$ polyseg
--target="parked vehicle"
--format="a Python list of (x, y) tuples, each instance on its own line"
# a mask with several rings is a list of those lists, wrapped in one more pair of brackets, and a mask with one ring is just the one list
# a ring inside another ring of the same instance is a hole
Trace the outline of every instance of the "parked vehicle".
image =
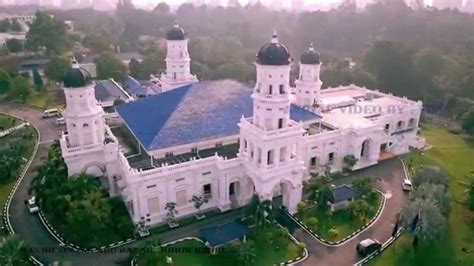
[(402, 181), (402, 189), (405, 191), (411, 191), (412, 189), (412, 185), (411, 180), (410, 180), (406, 178), (405, 177)]
[(356, 249), (359, 255), (360, 255), (364, 257), (372, 253), (381, 249), (382, 245), (380, 242), (374, 239), (367, 239), (363, 240), (357, 245)]
[(31, 197), (28, 201), (28, 202), (27, 206), (30, 213), (33, 214), (39, 212), (39, 207), (36, 202), (36, 197), (35, 196)]
[(65, 125), (66, 123), (65, 119), (62, 117), (60, 119), (59, 117), (56, 121), (56, 124), (59, 125)]
[(55, 109), (48, 109), (44, 111), (42, 117), (44, 118), (59, 117), (60, 115), (60, 113), (58, 109), (54, 108)]

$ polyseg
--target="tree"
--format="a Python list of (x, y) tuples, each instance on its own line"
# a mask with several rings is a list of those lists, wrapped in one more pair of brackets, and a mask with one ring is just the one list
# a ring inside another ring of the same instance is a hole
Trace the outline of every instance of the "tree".
[(168, 202), (167, 204), (166, 202), (165, 208), (167, 211), (167, 215), (166, 215), (168, 222), (168, 224), (175, 224), (175, 217), (178, 213), (177, 209), (176, 211), (176, 206), (177, 204), (173, 202)]
[(209, 197), (202, 195), (204, 196), (198, 196), (194, 195), (192, 198), (191, 202), (193, 202), (195, 207), (197, 211), (197, 215), (199, 215), (201, 211), (200, 209), (202, 205), (203, 205), (209, 201)]
[(62, 56), (53, 56), (49, 62), (45, 70), (45, 75), (51, 80), (57, 81), (58, 82), (62, 82), (64, 78), (64, 76), (67, 70), (69, 70), (72, 66), (71, 60), (69, 58)]
[(439, 167), (433, 166), (424, 166), (417, 170), (417, 171), (413, 177), (413, 185), (416, 187), (424, 183), (429, 183), (442, 185), (447, 189), (449, 180), (448, 182), (447, 176), (443, 173)]
[(462, 122), (462, 128), (470, 135), (474, 135), (474, 108), (472, 108), (463, 119)]
[(242, 241), (241, 243), (240, 241), (236, 249), (237, 254), (237, 258), (241, 265), (245, 266), (250, 265), (255, 265), (256, 261), (256, 254), (253, 241)]
[(312, 217), (308, 219), (307, 218), (306, 224), (311, 230), (315, 231), (317, 227), (318, 223), (318, 219), (316, 217)]
[(33, 69), (33, 81), (37, 90), (39, 91), (43, 89), (44, 83), (42, 78), (37, 69), (35, 69), (37, 68)]
[(103, 79), (107, 79), (112, 78), (118, 80), (123, 77), (126, 72), (126, 67), (122, 61), (114, 53), (106, 51), (101, 53), (98, 58), (95, 59), (97, 71), (98, 78)]
[(433, 201), (436, 205), (441, 211), (445, 215), (447, 215), (450, 209), (450, 198), (444, 186), (443, 185), (428, 183), (423, 183), (415, 188), (411, 195), (412, 199), (420, 199)]
[(260, 198), (255, 194), (252, 198), (246, 209), (246, 215), (248, 216), (252, 216), (254, 219), (254, 221), (258, 227), (265, 227), (270, 224), (273, 220), (272, 202), (269, 200), (260, 200)]
[(86, 47), (90, 48), (96, 53), (100, 53), (106, 51), (111, 51), (111, 49), (113, 42), (112, 36), (107, 31), (100, 29), (93, 31), (86, 34), (82, 41), (82, 42)]
[(23, 77), (19, 75), (12, 80), (11, 84), (11, 88), (9, 92), (9, 97), (20, 100), (24, 103), (30, 94), (31, 93), (28, 78)]
[(0, 264), (8, 266), (20, 265), (24, 265), (28, 264), (26, 251), (25, 246), (23, 242), (18, 235), (11, 235), (3, 239), (3, 240), (0, 244)]
[(3, 33), (8, 32), (10, 30), (11, 24), (10, 20), (7, 17), (6, 19), (0, 20), (0, 32)]
[(4, 70), (0, 69), (0, 94), (8, 92), (10, 88), (11, 78), (8, 72)]
[(404, 228), (410, 228), (417, 214), (419, 213), (419, 218), (414, 233), (422, 240), (426, 242), (432, 241), (440, 237), (444, 230), (446, 222), (445, 218), (436, 204), (433, 200), (429, 200), (417, 198), (414, 200), (409, 202), (405, 207), (402, 212), (402, 224)]
[(370, 177), (367, 177), (353, 181), (352, 186), (357, 192), (357, 195), (362, 198), (368, 200), (369, 202), (373, 202), (376, 198), (377, 192), (374, 191), (373, 186), (373, 179)]
[(15, 38), (10, 38), (12, 39), (8, 39), (5, 44), (7, 49), (10, 53), (17, 53), (23, 51), (23, 43), (22, 41)]
[(136, 79), (140, 80), (144, 78), (145, 75), (144, 75), (142, 66), (140, 62), (137, 59), (133, 58), (132, 58), (129, 64), (130, 75)]
[(298, 203), (297, 206), (297, 213), (301, 218), (302, 216), (303, 215), (306, 208), (307, 208), (307, 204), (304, 202), (302, 201)]
[(48, 56), (52, 54), (60, 54), (67, 46), (67, 38), (66, 27), (64, 23), (59, 21), (54, 20), (52, 16), (46, 13), (37, 10), (34, 21), (31, 23), (29, 31), (26, 37), (26, 47), (34, 51), (38, 51), (44, 47)]
[(165, 13), (169, 13), (170, 11), (170, 6), (165, 2), (160, 2), (154, 9), (153, 11), (156, 12)]
[(417, 70), (421, 75), (431, 81), (435, 77), (441, 74), (442, 69), (443, 71), (444, 61), (443, 54), (440, 50), (431, 48), (427, 48), (421, 50), (414, 55), (414, 63)]
[(346, 155), (343, 159), (343, 160), (346, 165), (348, 169), (352, 169), (357, 162), (359, 160), (353, 155)]
[(351, 214), (358, 218), (360, 222), (364, 223), (369, 214), (371, 210), (371, 206), (365, 200), (361, 199), (358, 199), (350, 203), (349, 208), (349, 212), (350, 210)]

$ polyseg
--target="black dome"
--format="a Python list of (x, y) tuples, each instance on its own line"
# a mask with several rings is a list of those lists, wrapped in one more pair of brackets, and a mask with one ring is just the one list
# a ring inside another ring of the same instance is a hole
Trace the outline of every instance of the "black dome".
[(319, 53), (314, 50), (313, 44), (311, 44), (308, 50), (304, 52), (301, 56), (300, 61), (302, 64), (306, 64), (315, 65), (320, 64), (320, 57)]
[(258, 51), (257, 58), (257, 63), (263, 65), (272, 65), (277, 66), (286, 65), (290, 64), (291, 59), (290, 58), (290, 54), (286, 46), (280, 43), (279, 42), (276, 33), (273, 35), (272, 42), (266, 44)]
[(177, 22), (176, 21), (174, 27), (170, 30), (168, 31), (167, 36), (167, 40), (184, 40), (185, 38), (185, 33), (183, 29), (181, 28)]
[(71, 68), (65, 73), (64, 80), (64, 87), (69, 88), (75, 88), (84, 87), (92, 82), (92, 80), (91, 76), (89, 72), (83, 68)]

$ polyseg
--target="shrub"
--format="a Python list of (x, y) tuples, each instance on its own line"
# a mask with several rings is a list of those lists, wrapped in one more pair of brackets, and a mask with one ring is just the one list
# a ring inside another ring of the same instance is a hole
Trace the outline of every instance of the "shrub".
[(301, 216), (306, 208), (307, 206), (308, 205), (304, 202), (302, 201), (298, 203), (297, 206), (297, 212), (299, 216)]
[(339, 231), (336, 227), (332, 227), (334, 228), (329, 229), (328, 233), (330, 237), (334, 239), (334, 238), (338, 237), (339, 233)]
[(306, 224), (310, 229), (314, 231), (314, 229), (315, 231), (318, 223), (318, 219), (315, 217), (310, 217), (312, 218), (307, 219)]

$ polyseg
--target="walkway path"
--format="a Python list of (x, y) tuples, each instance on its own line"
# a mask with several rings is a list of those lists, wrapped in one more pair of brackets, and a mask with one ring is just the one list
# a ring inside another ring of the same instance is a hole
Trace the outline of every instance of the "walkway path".
[[(11, 202), (10, 209), (11, 222), (15, 232), (33, 248), (33, 255), (43, 263), (48, 264), (54, 261), (68, 262), (72, 265), (125, 265), (129, 259), (129, 254), (120, 252), (121, 248), (115, 249), (115, 253), (101, 253), (95, 254), (74, 252), (70, 250), (61, 251), (56, 240), (47, 232), (37, 215), (32, 215), (28, 213), (23, 203), (24, 199), (29, 198), (28, 189), (34, 173), (30, 170), (41, 163), (41, 158), (45, 157), (53, 140), (58, 138), (59, 134), (53, 122), (41, 118), (41, 111), (34, 109), (1, 102), (0, 107), (0, 112), (11, 114), (22, 118), (35, 125), (40, 132), (41, 138), (37, 154), (28, 172), (21, 183)], [(310, 254), (308, 259), (300, 265), (341, 266), (350, 265), (358, 260), (355, 251), (355, 246), (360, 240), (370, 237), (376, 238), (382, 242), (389, 238), (396, 213), (400, 211), (406, 200), (400, 184), (403, 173), (403, 168), (398, 160), (390, 160), (365, 170), (356, 172), (357, 176), (374, 176), (383, 177), (382, 181), (377, 184), (378, 188), (388, 195), (386, 206), (380, 218), (374, 225), (357, 237), (344, 245), (336, 248), (326, 247), (306, 233), (298, 229), (294, 236), (306, 243)], [(196, 223), (188, 227), (181, 228), (161, 234), (160, 238), (165, 242), (187, 236), (196, 235), (199, 228), (204, 225)], [(207, 226), (224, 222), (235, 218), (238, 213), (234, 213), (225, 218), (220, 216), (205, 225)], [(142, 240), (124, 247), (135, 247), (141, 244)]]

